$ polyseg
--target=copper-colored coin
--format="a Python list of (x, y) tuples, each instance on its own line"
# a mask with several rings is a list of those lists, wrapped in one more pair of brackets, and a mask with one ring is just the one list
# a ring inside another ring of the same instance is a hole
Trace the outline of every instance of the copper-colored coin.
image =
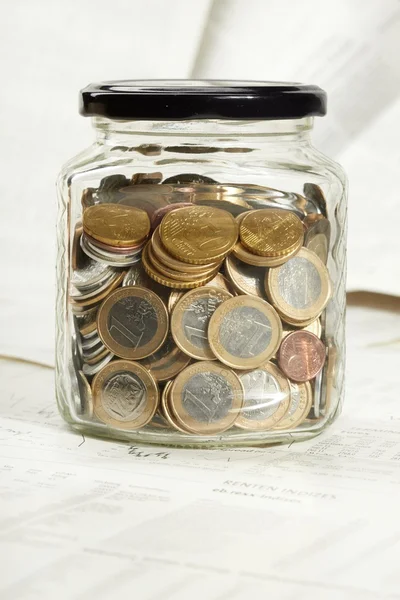
[(151, 246), (153, 253), (162, 264), (176, 271), (181, 271), (187, 273), (192, 273), (195, 275), (199, 273), (204, 273), (205, 270), (219, 267), (220, 261), (215, 261), (205, 264), (200, 265), (185, 263), (168, 254), (162, 244), (159, 232), (159, 227), (157, 227), (152, 235)]
[(173, 210), (192, 206), (192, 203), (183, 202), (181, 203), (173, 203), (163, 207), (161, 207), (155, 210), (151, 217), (151, 226), (153, 230), (158, 227), (165, 215)]
[(206, 277), (189, 282), (184, 282), (172, 279), (164, 275), (153, 266), (149, 258), (147, 246), (145, 247), (142, 254), (142, 262), (146, 273), (155, 281), (169, 288), (184, 289), (191, 289), (199, 287), (205, 284), (215, 276), (216, 270)]
[(150, 229), (150, 221), (146, 212), (137, 208), (116, 204), (104, 203), (87, 208), (83, 214), (83, 229), (89, 236), (107, 245), (119, 247), (130, 247), (141, 243), (148, 236)]
[(286, 255), (301, 247), (303, 242), (303, 226), (301, 220), (292, 212), (282, 209), (272, 209), (268, 208), (251, 211), (245, 215), (240, 224), (240, 239), (242, 244), (251, 252), (258, 255), (276, 258), (282, 256)]
[(124, 255), (127, 254), (132, 254), (136, 251), (140, 251), (143, 245), (143, 242), (130, 246), (120, 247), (108, 245), (101, 242), (92, 237), (85, 232), (85, 237), (89, 242), (102, 250), (116, 254)]
[(235, 423), (236, 426), (246, 430), (257, 431), (266, 431), (276, 426), (284, 417), (288, 410), (290, 402), (290, 390), (289, 381), (273, 363), (269, 362), (255, 369), (239, 375), (239, 377), (244, 389), (244, 404), (239, 416)]
[(93, 379), (92, 386), (94, 413), (101, 421), (115, 428), (132, 430), (144, 427), (153, 417), (157, 409), (159, 397), (159, 392), (157, 384), (148, 370), (138, 363), (124, 360), (117, 360), (106, 365)]
[(179, 349), (176, 345), (171, 334), (169, 334), (161, 348), (151, 355), (141, 361), (141, 362), (152, 374), (157, 381), (165, 381), (174, 377), (190, 363), (190, 357)]
[(207, 286), (192, 290), (184, 295), (178, 302), (173, 310), (171, 318), (171, 329), (172, 335), (178, 347), (189, 356), (201, 360), (213, 360), (216, 358), (210, 347), (208, 339), (208, 328), (210, 320), (215, 311), (223, 302), (232, 297), (232, 295), (224, 290)]
[(167, 336), (169, 319), (167, 310), (161, 299), (153, 292), (147, 289), (136, 286), (124, 287), (111, 293), (101, 306), (98, 313), (97, 320), (99, 335), (104, 344), (118, 357), (133, 360), (145, 358), (159, 349)]
[(288, 378), (296, 382), (303, 382), (311, 380), (320, 372), (324, 365), (326, 357), (326, 350), (325, 346), (319, 338), (310, 332), (304, 331), (297, 331), (290, 334), (283, 340), (279, 349), (278, 358), (279, 365)]
[(288, 411), (282, 420), (278, 424), (274, 426), (274, 430), (280, 430), (278, 431), (294, 429), (304, 421), (311, 410), (313, 397), (312, 389), (309, 382), (301, 383), (295, 384), (297, 383), (290, 382), (290, 402)]
[(194, 206), (172, 211), (165, 216), (160, 226), (160, 235), (162, 243), (168, 252), (181, 261), (196, 264), (204, 264), (223, 259), (231, 250), (237, 241), (238, 233), (238, 226), (235, 220), (229, 212), (217, 208)]
[(280, 318), (274, 308), (264, 300), (254, 296), (240, 295), (225, 301), (216, 309), (210, 321), (208, 329), (208, 336), (211, 349), (215, 356), (223, 363), (234, 368), (245, 370), (255, 368), (269, 360), (277, 350), (282, 336), (282, 327)]
[(208, 435), (214, 435), (228, 429), (234, 424), (243, 405), (243, 387), (237, 375), (231, 370), (219, 363), (207, 361), (201, 361), (193, 364), (182, 371), (173, 382), (170, 394), (170, 404), (171, 410), (180, 426), (193, 433)]
[(275, 269), (270, 269), (266, 276), (265, 283), (267, 296), (282, 316), (289, 322), (303, 324), (318, 317), (329, 301), (331, 294), (331, 283), (327, 268), (315, 254), (306, 248), (302, 248), (294, 258), (292, 258), (283, 265)]

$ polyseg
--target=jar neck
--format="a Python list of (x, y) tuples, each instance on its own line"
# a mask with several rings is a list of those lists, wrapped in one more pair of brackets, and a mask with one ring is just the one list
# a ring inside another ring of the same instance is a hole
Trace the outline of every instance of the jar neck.
[(224, 120), (162, 121), (129, 121), (113, 120), (95, 116), (92, 120), (96, 133), (97, 142), (106, 145), (133, 146), (140, 137), (140, 144), (160, 144), (165, 145), (192, 144), (210, 147), (219, 145), (237, 147), (272, 143), (293, 144), (309, 144), (311, 132), (313, 128), (313, 118), (309, 117), (290, 120), (260, 120), (256, 121)]

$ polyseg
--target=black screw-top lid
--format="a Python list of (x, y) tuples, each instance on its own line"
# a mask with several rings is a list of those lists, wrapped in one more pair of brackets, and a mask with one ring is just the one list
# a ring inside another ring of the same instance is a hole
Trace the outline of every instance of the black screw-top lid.
[(246, 81), (188, 80), (144, 80), (140, 81), (112, 81), (89, 85), (80, 92), (80, 113), (85, 116), (101, 116), (113, 119), (158, 120), (228, 119), (251, 120), (294, 119), (309, 116), (322, 116), (326, 114), (326, 93), (318, 86), (293, 83)]

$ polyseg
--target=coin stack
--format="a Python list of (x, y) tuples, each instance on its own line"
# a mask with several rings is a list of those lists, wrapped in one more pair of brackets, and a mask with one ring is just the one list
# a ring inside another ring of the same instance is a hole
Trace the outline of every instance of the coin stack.
[(228, 430), (235, 432), (289, 431), (320, 415), (322, 380), (326, 355), (324, 312), (332, 293), (327, 267), (330, 230), (322, 193), (312, 188), (310, 197), (250, 185), (222, 184), (196, 174), (178, 174), (162, 181), (162, 174), (135, 174), (129, 181), (123, 174), (103, 179), (98, 189), (84, 190), (82, 198), (82, 224), (77, 222), (72, 238), (69, 301), (71, 307), (72, 357), (77, 411), (85, 418), (127, 431), (146, 427), (182, 435), (215, 436)]

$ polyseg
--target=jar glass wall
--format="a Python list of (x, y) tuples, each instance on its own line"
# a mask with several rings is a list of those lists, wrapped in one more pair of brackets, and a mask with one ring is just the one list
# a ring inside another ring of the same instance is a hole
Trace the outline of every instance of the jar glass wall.
[(344, 354), (346, 189), (342, 169), (311, 146), (312, 115), (300, 118), (222, 119), (119, 119), (92, 114), (97, 141), (63, 168), (59, 180), (57, 331), (56, 380), (58, 406), (65, 420), (80, 431), (114, 438), (164, 444), (196, 446), (262, 444), (304, 439), (320, 433), (338, 414), (343, 396)]

